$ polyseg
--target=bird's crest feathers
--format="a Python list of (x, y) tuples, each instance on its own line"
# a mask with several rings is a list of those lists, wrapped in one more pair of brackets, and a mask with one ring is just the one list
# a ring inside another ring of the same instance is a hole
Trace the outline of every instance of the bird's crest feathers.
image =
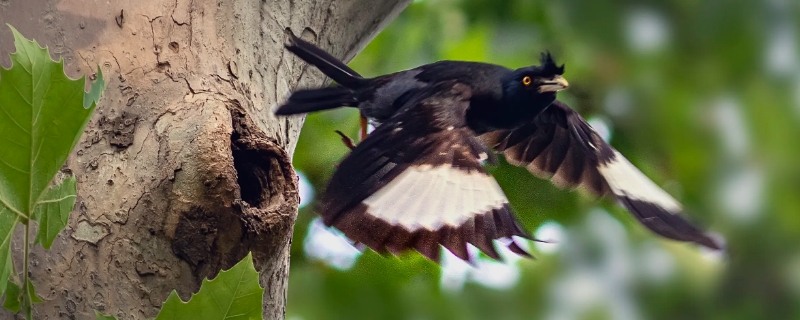
[(563, 75), (564, 71), (564, 64), (558, 66), (555, 62), (550, 52), (546, 50), (546, 52), (541, 53), (540, 60), (542, 71), (543, 74), (552, 75), (552, 76), (559, 75)]

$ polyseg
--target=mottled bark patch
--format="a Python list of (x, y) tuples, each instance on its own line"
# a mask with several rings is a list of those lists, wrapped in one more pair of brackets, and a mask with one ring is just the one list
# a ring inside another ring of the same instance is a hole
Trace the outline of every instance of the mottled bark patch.
[(120, 150), (125, 149), (133, 144), (136, 127), (136, 123), (139, 118), (138, 116), (124, 111), (121, 115), (111, 118), (104, 116), (99, 120), (99, 124), (102, 129), (105, 136), (110, 145), (116, 147)]
[(173, 251), (178, 257), (187, 262), (195, 269), (208, 261), (213, 252), (219, 224), (219, 219), (216, 214), (207, 212), (203, 207), (195, 206), (190, 210), (183, 213), (176, 229), (176, 234), (172, 244)]

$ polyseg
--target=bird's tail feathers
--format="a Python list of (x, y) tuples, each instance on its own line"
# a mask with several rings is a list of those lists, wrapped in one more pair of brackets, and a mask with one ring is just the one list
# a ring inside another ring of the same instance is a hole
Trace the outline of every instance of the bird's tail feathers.
[(334, 87), (328, 87), (316, 89), (306, 89), (293, 92), (285, 104), (279, 107), (275, 112), (276, 115), (291, 115), (331, 109), (346, 106), (355, 106), (357, 102), (352, 90), (339, 86)]
[(287, 30), (287, 41), (285, 44), (286, 49), (308, 63), (315, 66), (321, 71), (340, 85), (353, 89), (360, 88), (365, 82), (364, 78), (345, 64), (328, 53), (316, 46), (295, 36), (291, 31)]

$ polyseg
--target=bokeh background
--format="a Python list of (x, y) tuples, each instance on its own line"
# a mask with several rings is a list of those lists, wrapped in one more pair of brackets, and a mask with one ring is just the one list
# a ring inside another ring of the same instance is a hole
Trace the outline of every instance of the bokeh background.
[(561, 0), (416, 0), (350, 64), (366, 77), (392, 72), (444, 59), (487, 61), (515, 68), (537, 63), (538, 54), (546, 49), (567, 66), (565, 76), (573, 86), (558, 96), (577, 110), (640, 169), (685, 205), (693, 220), (727, 239), (728, 252), (720, 253), (656, 237), (610, 200), (591, 199), (576, 192), (564, 192), (518, 168), (503, 164), (492, 169), (526, 228), (539, 238), (557, 240), (557, 244), (529, 244), (538, 260), (522, 260), (509, 256), (504, 264), (483, 258), (473, 268), (446, 255), (440, 268), (414, 252), (395, 259), (353, 249), (336, 231), (322, 227), (312, 209), (315, 194), (321, 193), (336, 164), (348, 151), (333, 131), (338, 129), (356, 137), (357, 113), (353, 110), (336, 110), (308, 116), (294, 159), (303, 179), (303, 204), (294, 233), (287, 319), (352, 319), (800, 319), (800, 83), (800, 2), (793, 0), (705, 1)]

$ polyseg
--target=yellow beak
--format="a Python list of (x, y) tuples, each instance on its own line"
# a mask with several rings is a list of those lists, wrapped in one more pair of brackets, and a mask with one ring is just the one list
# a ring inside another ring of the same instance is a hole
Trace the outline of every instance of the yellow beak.
[(557, 75), (551, 79), (546, 81), (541, 85), (539, 87), (539, 93), (550, 92), (555, 92), (563, 90), (569, 88), (569, 83), (561, 75)]

